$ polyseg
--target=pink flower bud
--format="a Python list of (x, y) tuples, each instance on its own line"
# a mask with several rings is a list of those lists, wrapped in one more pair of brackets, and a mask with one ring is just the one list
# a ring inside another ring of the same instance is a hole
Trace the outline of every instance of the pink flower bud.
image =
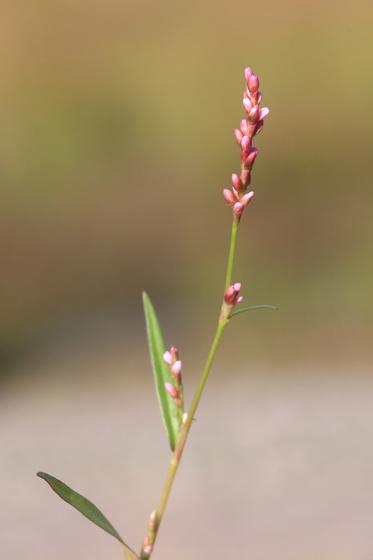
[(169, 351), (165, 351), (163, 355), (163, 359), (166, 364), (171, 365), (173, 361), (171, 353)]
[(173, 345), (170, 349), (170, 352), (172, 356), (173, 361), (177, 360), (178, 358), (178, 349), (174, 346)]
[(260, 109), (259, 114), (259, 120), (263, 120), (269, 113), (270, 112), (269, 108), (265, 107), (264, 107)]
[(233, 211), (234, 215), (238, 218), (240, 218), (244, 209), (244, 207), (240, 202), (236, 202), (233, 207)]
[(246, 119), (242, 119), (240, 123), (240, 129), (243, 135), (247, 135), (247, 131), (248, 127), (247, 128), (247, 123)]
[(247, 83), (249, 83), (249, 81), (252, 75), (253, 75), (253, 71), (250, 67), (246, 67), (244, 71), (244, 75)]
[(257, 148), (253, 147), (250, 150), (249, 154), (246, 159), (245, 162), (247, 166), (247, 167), (251, 169), (257, 156), (259, 152)]
[(234, 202), (239, 201), (239, 191), (238, 191), (233, 187), (232, 186), (232, 191), (234, 198)]
[(235, 129), (234, 133), (235, 137), (236, 140), (238, 144), (240, 144), (242, 139), (243, 135), (239, 129)]
[(236, 294), (233, 286), (229, 286), (224, 295), (224, 300), (228, 303), (232, 303)]
[(237, 190), (235, 191), (239, 191), (241, 187), (241, 181), (239, 176), (235, 173), (233, 173), (232, 176), (232, 186)]
[(177, 360), (171, 367), (171, 371), (175, 376), (179, 376), (180, 373), (182, 368), (182, 362), (179, 360)]
[(260, 103), (261, 99), (262, 96), (260, 91), (258, 90), (259, 91), (250, 93), (250, 98), (251, 102), (255, 105)]
[(254, 196), (254, 191), (250, 191), (242, 196), (240, 201), (243, 206), (246, 207), (250, 202)]
[(223, 195), (225, 199), (228, 204), (233, 204), (235, 200), (235, 198), (232, 192), (228, 189), (224, 189), (223, 191)]
[(239, 297), (239, 293), (241, 289), (241, 284), (239, 283), (235, 283), (230, 286), (229, 286), (224, 295), (224, 299), (227, 304), (232, 305), (236, 305), (238, 302)]
[(255, 123), (258, 121), (259, 115), (259, 107), (258, 105), (254, 105), (250, 112), (248, 114), (248, 119), (251, 123)]
[(148, 525), (149, 530), (154, 532), (157, 526), (157, 511), (153, 511), (150, 515)]
[(258, 91), (259, 87), (259, 81), (258, 77), (254, 74), (252, 74), (249, 79), (248, 82), (248, 87), (251, 93), (255, 93)]
[(249, 137), (244, 135), (241, 141), (241, 149), (246, 152), (247, 152), (251, 145), (251, 141)]
[(252, 104), (250, 100), (248, 98), (244, 98), (243, 101), (243, 105), (247, 113), (249, 113), (250, 112), (252, 108)]
[(146, 555), (150, 555), (152, 551), (153, 548), (152, 545), (147, 545), (143, 547), (143, 551)]
[(166, 389), (169, 394), (173, 399), (177, 399), (179, 396), (179, 394), (176, 388), (170, 383), (166, 382), (164, 385)]

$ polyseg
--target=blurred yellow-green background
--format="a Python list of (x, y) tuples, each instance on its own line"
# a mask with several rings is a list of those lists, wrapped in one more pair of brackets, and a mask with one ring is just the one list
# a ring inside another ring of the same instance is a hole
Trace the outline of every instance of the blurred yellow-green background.
[(248, 303), (275, 303), (280, 312), (255, 312), (237, 317), (227, 332), (184, 468), (154, 558), (242, 557), (253, 559), (371, 560), (372, 487), (367, 471), (373, 467), (372, 436), (373, 233), (372, 206), (372, 7), (369, 2), (341, 3), (333, 0), (310, 2), (181, 2), (138, 0), (68, 0), (15, 2), (3, 1), (1, 22), (0, 159), (1, 172), (0, 273), (0, 438), (5, 459), (0, 462), (8, 514), (0, 526), (0, 543), (7, 558), (62, 558), (99, 560), (118, 557), (117, 547), (66, 510), (32, 476), (36, 469), (50, 470), (100, 502), (104, 510), (141, 540), (146, 517), (156, 501), (167, 463), (167, 453), (152, 387), (142, 318), (141, 291), (146, 288), (155, 303), (168, 344), (177, 344), (182, 353), (186, 391), (189, 399), (211, 338), (221, 295), (231, 216), (220, 193), (240, 163), (232, 132), (242, 117), (243, 68), (249, 64), (259, 74), (265, 103), (272, 111), (257, 142), (260, 152), (252, 179), (257, 198), (242, 219), (235, 273)]

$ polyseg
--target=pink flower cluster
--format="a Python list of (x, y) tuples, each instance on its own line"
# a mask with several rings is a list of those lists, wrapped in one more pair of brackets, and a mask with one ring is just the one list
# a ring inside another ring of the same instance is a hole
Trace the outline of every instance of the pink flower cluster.
[(174, 401), (177, 406), (183, 408), (183, 391), (181, 369), (182, 371), (182, 363), (179, 359), (179, 356), (177, 348), (173, 346), (163, 354), (164, 361), (169, 367), (170, 372), (174, 381), (174, 384), (166, 382), (165, 387), (167, 391)]
[(248, 189), (251, 183), (251, 174), (254, 163), (259, 151), (252, 145), (253, 137), (261, 131), (264, 123), (264, 118), (270, 113), (267, 107), (260, 108), (260, 104), (262, 95), (259, 89), (259, 80), (250, 67), (246, 67), (244, 72), (247, 86), (243, 95), (243, 104), (246, 114), (245, 118), (240, 122), (240, 128), (235, 130), (235, 138), (240, 147), (241, 153), (241, 174), (232, 173), (232, 186), (231, 190), (227, 188), (223, 191), (224, 198), (232, 208), (234, 216), (240, 219), (244, 209), (250, 202), (254, 196), (254, 192)]
[(240, 293), (241, 287), (241, 283), (235, 283), (230, 286), (227, 289), (224, 295), (224, 299), (225, 303), (231, 306), (234, 306), (240, 303), (243, 299), (243, 297), (239, 295)]
[(149, 558), (152, 552), (155, 538), (155, 534), (157, 527), (157, 512), (153, 511), (149, 518), (147, 535), (146, 535), (144, 540), (140, 557), (143, 560)]

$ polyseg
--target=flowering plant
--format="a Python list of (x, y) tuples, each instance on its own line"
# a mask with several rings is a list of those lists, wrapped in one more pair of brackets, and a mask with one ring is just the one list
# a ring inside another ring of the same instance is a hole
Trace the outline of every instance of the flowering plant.
[(241, 173), (232, 173), (231, 188), (223, 189), (223, 195), (232, 210), (232, 225), (231, 236), (222, 302), (214, 338), (189, 410), (185, 413), (182, 374), (182, 365), (177, 348), (173, 346), (166, 350), (158, 320), (153, 306), (147, 294), (143, 293), (143, 300), (149, 348), (158, 399), (171, 450), (171, 456), (169, 470), (157, 508), (150, 515), (145, 538), (138, 554), (130, 548), (109, 521), (94, 504), (51, 475), (39, 471), (38, 476), (45, 480), (58, 495), (94, 523), (118, 540), (123, 547), (126, 560), (147, 560), (151, 557), (175, 478), (197, 409), (208, 378), (223, 331), (234, 315), (253, 309), (264, 308), (276, 309), (269, 305), (252, 305), (242, 308), (236, 308), (242, 301), (240, 282), (232, 282), (233, 264), (239, 224), (245, 209), (253, 199), (254, 192), (251, 188), (252, 169), (259, 150), (253, 146), (253, 138), (263, 129), (264, 120), (270, 109), (260, 106), (262, 95), (259, 89), (259, 79), (248, 66), (244, 72), (246, 85), (243, 97), (245, 116), (234, 134), (240, 149)]

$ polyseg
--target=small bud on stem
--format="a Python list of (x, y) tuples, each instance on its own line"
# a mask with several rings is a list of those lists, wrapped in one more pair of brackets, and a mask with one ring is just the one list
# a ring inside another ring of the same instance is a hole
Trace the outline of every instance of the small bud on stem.
[(239, 295), (241, 288), (241, 283), (237, 282), (229, 286), (225, 292), (220, 316), (223, 321), (227, 321), (230, 317), (235, 306), (239, 304), (243, 299), (243, 297)]

